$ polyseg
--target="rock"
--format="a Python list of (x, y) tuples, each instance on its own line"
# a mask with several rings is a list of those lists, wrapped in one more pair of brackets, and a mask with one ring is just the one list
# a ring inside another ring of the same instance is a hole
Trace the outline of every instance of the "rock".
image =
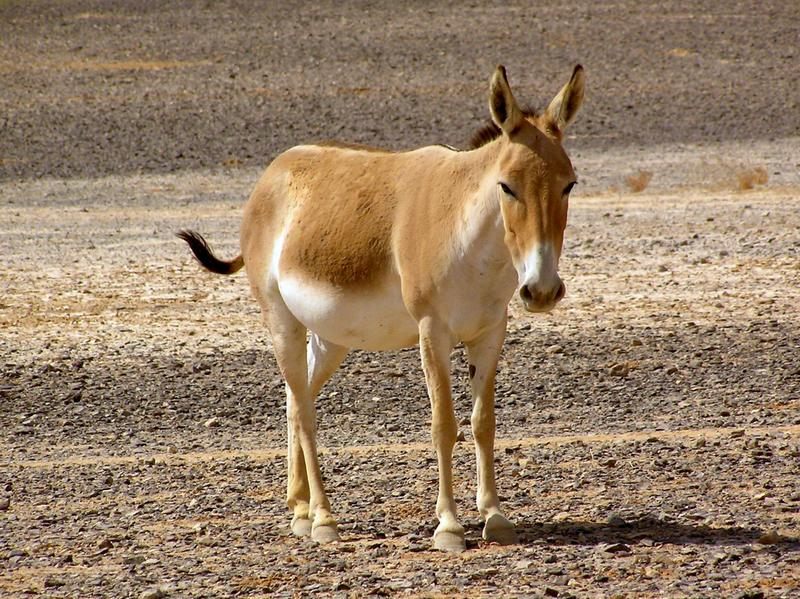
[(609, 375), (623, 378), (628, 376), (630, 371), (630, 367), (625, 363), (619, 363), (612, 366), (608, 371)]
[(764, 545), (769, 545), (782, 543), (788, 541), (789, 539), (783, 535), (774, 530), (770, 530), (763, 534), (758, 538), (757, 542)]
[(106, 538), (105, 538), (98, 543), (98, 547), (101, 549), (109, 549), (114, 547), (113, 543), (110, 539)]
[(557, 597), (559, 596), (559, 592), (558, 590), (551, 587), (546, 587), (543, 592), (544, 597)]
[(630, 548), (627, 544), (621, 543), (612, 543), (601, 547), (602, 551), (606, 553), (617, 553), (630, 552)]
[(616, 527), (623, 527), (627, 526), (627, 522), (618, 514), (610, 514), (606, 521), (609, 526)]
[(166, 597), (166, 593), (160, 588), (155, 588), (153, 589), (149, 589), (144, 591), (139, 595), (139, 599), (161, 599)]
[(739, 430), (732, 431), (729, 435), (729, 437), (733, 439), (737, 438), (741, 438), (745, 436), (745, 431), (741, 429)]
[(66, 585), (65, 581), (59, 578), (51, 576), (49, 576), (44, 579), (44, 588), (55, 588), (62, 587)]
[(221, 424), (219, 418), (215, 417), (210, 417), (212, 418), (207, 419), (203, 424), (204, 427), (208, 428), (217, 427)]
[(527, 570), (533, 565), (533, 561), (528, 559), (520, 560), (514, 562), (513, 566), (515, 570)]
[(457, 441), (462, 442), (464, 442), (466, 439), (465, 434), (463, 430), (459, 430), (457, 434)]
[(7, 511), (10, 507), (10, 499), (8, 498), (0, 498), (0, 511)]
[(67, 403), (75, 403), (79, 402), (82, 398), (82, 390), (74, 390), (67, 395), (64, 400)]

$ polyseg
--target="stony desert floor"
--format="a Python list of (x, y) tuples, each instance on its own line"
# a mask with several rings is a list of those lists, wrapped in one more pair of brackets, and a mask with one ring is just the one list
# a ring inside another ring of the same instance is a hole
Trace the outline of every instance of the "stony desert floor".
[[(566, 3), (530, 14), (526, 7), (415, 3), (399, 13), (387, 3), (298, 6), (287, 4), (179, 3), (163, 8), (77, 1), (0, 4), (0, 500), (0, 595), (94, 597), (324, 596), (793, 597), (800, 586), (800, 145), (796, 61), (798, 10), (789, 3), (741, 4), (712, 12), (710, 3), (663, 3), (657, 11), (630, 4)], [(468, 533), (468, 552), (451, 556), (431, 551), (436, 474), (428, 430), (429, 408), (416, 349), (384, 354), (353, 352), (317, 400), (323, 472), (344, 540), (324, 548), (291, 536), (284, 500), (285, 471), (283, 386), (244, 276), (218, 277), (202, 272), (173, 233), (185, 226), (201, 230), (221, 254), (234, 256), (242, 205), (265, 162), (281, 148), (309, 139), (333, 137), (397, 148), (437, 142), (459, 144), (485, 117), (485, 86), (494, 63), (507, 61), (512, 80), (537, 103), (547, 101), (579, 59), (587, 67), (590, 94), (567, 145), (578, 173), (561, 270), (569, 295), (553, 314), (527, 317), (515, 303), (498, 379), (498, 480), (505, 507), (520, 531), (520, 544), (505, 548), (480, 541), (465, 359), (461, 347), (452, 352), (456, 405), (465, 439), (456, 447), (456, 491)]]

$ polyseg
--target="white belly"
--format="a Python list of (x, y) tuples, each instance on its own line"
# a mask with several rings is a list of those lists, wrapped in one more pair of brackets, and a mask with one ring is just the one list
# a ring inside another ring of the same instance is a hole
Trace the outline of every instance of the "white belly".
[(278, 280), (278, 286), (285, 303), (294, 316), (309, 329), (328, 341), (350, 348), (369, 350), (389, 350), (412, 346), (418, 342), (418, 327), (416, 322), (408, 313), (402, 300), (399, 281), (389, 281), (384, 285), (366, 289), (348, 290), (337, 289), (324, 283), (313, 283), (297, 278), (281, 276)]

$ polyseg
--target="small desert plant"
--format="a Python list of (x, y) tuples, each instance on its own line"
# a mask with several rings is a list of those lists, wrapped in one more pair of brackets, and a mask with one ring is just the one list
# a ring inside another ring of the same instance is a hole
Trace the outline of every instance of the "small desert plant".
[(752, 189), (757, 185), (765, 185), (768, 181), (768, 173), (765, 167), (758, 166), (760, 167), (748, 168), (743, 168), (737, 171), (736, 176), (739, 190), (743, 191)]
[(652, 179), (653, 173), (649, 171), (639, 170), (638, 172), (625, 177), (625, 183), (632, 192), (637, 193), (643, 191), (648, 185)]

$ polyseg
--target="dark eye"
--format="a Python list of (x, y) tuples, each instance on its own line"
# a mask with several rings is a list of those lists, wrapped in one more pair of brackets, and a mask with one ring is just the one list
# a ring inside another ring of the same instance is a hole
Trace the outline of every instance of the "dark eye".
[(517, 198), (513, 192), (509, 187), (508, 185), (502, 182), (499, 183), (499, 184), (503, 193), (513, 198)]
[(562, 195), (564, 196), (568, 196), (571, 192), (574, 187), (577, 183), (578, 182), (570, 182), (565, 188)]

